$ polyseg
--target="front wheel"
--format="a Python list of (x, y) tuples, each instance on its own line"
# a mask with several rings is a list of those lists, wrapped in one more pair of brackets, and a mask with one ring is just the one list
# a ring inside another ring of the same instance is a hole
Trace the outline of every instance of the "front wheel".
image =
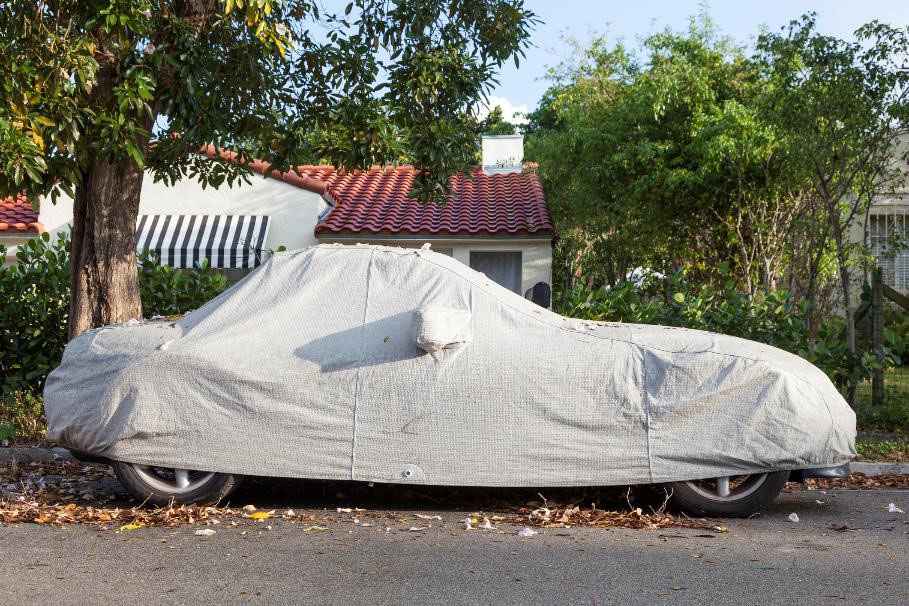
[(114, 472), (123, 486), (140, 501), (161, 506), (167, 506), (171, 504), (217, 503), (230, 494), (239, 482), (239, 477), (230, 474), (158, 467), (116, 461), (112, 463)]
[(790, 471), (732, 476), (672, 483), (673, 503), (680, 508), (692, 514), (723, 517), (747, 517), (765, 508), (774, 502), (789, 478)]

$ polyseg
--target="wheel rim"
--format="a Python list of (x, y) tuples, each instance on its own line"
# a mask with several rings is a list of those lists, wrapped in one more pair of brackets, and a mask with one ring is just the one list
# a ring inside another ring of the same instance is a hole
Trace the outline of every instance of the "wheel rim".
[(749, 496), (759, 489), (766, 481), (768, 474), (756, 474), (720, 477), (700, 480), (688, 481), (684, 483), (698, 494), (710, 500), (727, 502), (740, 500)]
[(132, 467), (141, 480), (152, 489), (170, 494), (184, 494), (194, 491), (206, 483), (214, 476), (214, 472), (208, 472), (133, 464)]

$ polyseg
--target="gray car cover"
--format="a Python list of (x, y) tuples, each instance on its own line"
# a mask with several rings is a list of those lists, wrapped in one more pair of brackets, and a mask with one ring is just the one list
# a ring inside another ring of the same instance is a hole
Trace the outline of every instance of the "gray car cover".
[(61, 365), (47, 378), (45, 402), (50, 438), (81, 452), (133, 463), (253, 475), (461, 485), (518, 486), (607, 485), (673, 481), (842, 464), (854, 457), (855, 416), (828, 378), (808, 361), (772, 347), (732, 337), (685, 329), (572, 320), (535, 305), (449, 257), (427, 250), (366, 246), (321, 245), (303, 251), (279, 253), (228, 291), (178, 321), (137, 322), (91, 330), (69, 342)]

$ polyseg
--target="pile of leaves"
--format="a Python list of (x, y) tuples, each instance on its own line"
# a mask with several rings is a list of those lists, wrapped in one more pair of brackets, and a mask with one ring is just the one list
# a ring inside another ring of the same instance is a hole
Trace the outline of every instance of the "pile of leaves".
[[(448, 528), (450, 521), (468, 531), (502, 531), (500, 524), (551, 529), (579, 527), (653, 530), (671, 528), (685, 528), (717, 533), (727, 532), (727, 528), (707, 519), (698, 519), (667, 513), (665, 505), (650, 507), (649, 513), (628, 501), (628, 507), (600, 508), (595, 501), (572, 499), (568, 491), (557, 498), (514, 502), (517, 492), (508, 500), (489, 499), (473, 503), (481, 508), (490, 507), (494, 512), (478, 512), (445, 520), (440, 515), (386, 510), (387, 502), (379, 509), (369, 511), (362, 508), (342, 507), (303, 511), (258, 509), (252, 505), (175, 505), (168, 507), (151, 507), (128, 498), (122, 491), (108, 466), (61, 462), (0, 466), (0, 524), (31, 523), (54, 525), (85, 524), (104, 530), (126, 532), (148, 527), (203, 526), (201, 533), (211, 533), (216, 526), (258, 525), (259, 529), (270, 529), (273, 520), (302, 525), (304, 531), (328, 531), (333, 526), (352, 524), (359, 527), (373, 527), (377, 530), (417, 532), (427, 530), (435, 525)], [(870, 477), (856, 473), (847, 479), (809, 480), (805, 485), (788, 484), (787, 491), (841, 488), (865, 489), (909, 489), (909, 475), (891, 475)], [(448, 497), (458, 500), (453, 490)]]
[(238, 520), (262, 521), (277, 517), (293, 522), (320, 524), (325, 521), (323, 517), (312, 514), (301, 514), (288, 510), (280, 514), (270, 511), (258, 511), (253, 505), (240, 508), (226, 506), (178, 505), (167, 507), (149, 507), (139, 503), (132, 503), (115, 489), (116, 482), (110, 467), (103, 465), (85, 465), (69, 461), (0, 466), (0, 524), (31, 523), (55, 525), (86, 524), (109, 530), (130, 531), (145, 527), (172, 527), (201, 524), (209, 526), (224, 523), (236, 526)]
[[(326, 530), (332, 524), (351, 522), (358, 526), (417, 531), (429, 529), (434, 519), (443, 524), (442, 516), (413, 513), (385, 512), (351, 508), (337, 508), (337, 516), (325, 509), (320, 513), (258, 510), (254, 507), (179, 505), (168, 507), (151, 507), (131, 501), (122, 494), (109, 467), (62, 461), (53, 463), (37, 463), (0, 466), (0, 524), (33, 523), (54, 525), (85, 524), (104, 529), (124, 532), (146, 527), (171, 527), (191, 525), (215, 526), (221, 524), (235, 526), (243, 522), (262, 522), (274, 519), (303, 524), (305, 531)], [(710, 521), (670, 515), (661, 507), (646, 514), (639, 506), (620, 511), (597, 508), (596, 502), (586, 506), (576, 503), (551, 502), (543, 498), (542, 502), (531, 501), (521, 505), (497, 503), (498, 514), (473, 513), (465, 520), (457, 519), (458, 526), (466, 522), (466, 529), (493, 530), (498, 523), (545, 528), (594, 527), (601, 528), (659, 529), (678, 527), (724, 532), (725, 528)]]
[(846, 478), (820, 479), (807, 479), (802, 485), (794, 483), (787, 484), (787, 491), (841, 489), (866, 490), (873, 489), (909, 489), (909, 475), (901, 474), (886, 474), (874, 476), (867, 476), (862, 473), (852, 473)]
[(554, 505), (530, 509), (526, 507), (519, 508), (517, 514), (504, 519), (512, 523), (545, 528), (567, 528), (575, 526), (602, 528), (659, 529), (675, 527), (710, 530), (716, 532), (728, 532), (727, 528), (704, 519), (698, 519), (670, 515), (663, 507), (646, 514), (640, 507), (623, 511), (597, 509), (596, 503), (592, 503), (589, 508), (584, 508), (579, 505)]

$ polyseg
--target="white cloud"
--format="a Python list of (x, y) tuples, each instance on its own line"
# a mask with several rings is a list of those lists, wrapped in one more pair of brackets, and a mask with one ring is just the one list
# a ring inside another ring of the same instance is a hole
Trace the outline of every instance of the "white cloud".
[(487, 105), (481, 105), (478, 111), (478, 118), (482, 120), (488, 115), (491, 109), (497, 106), (501, 107), (504, 119), (513, 124), (527, 124), (527, 119), (525, 116), (529, 111), (527, 104), (515, 105), (505, 97), (489, 96)]

